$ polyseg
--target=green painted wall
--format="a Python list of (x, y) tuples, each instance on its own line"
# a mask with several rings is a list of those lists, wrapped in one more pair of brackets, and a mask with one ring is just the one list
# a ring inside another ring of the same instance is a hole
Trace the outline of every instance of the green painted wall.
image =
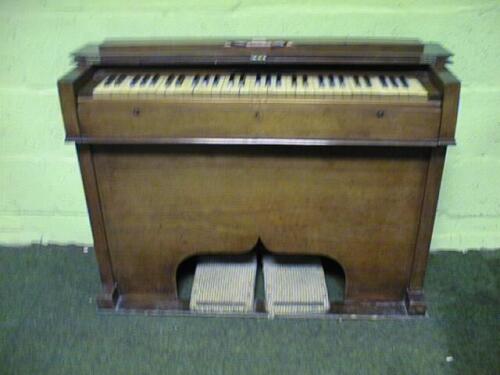
[(220, 0), (209, 1), (179, 0), (115, 0), (109, 1), (87, 0), (0, 0), (0, 243), (55, 242), (91, 243), (91, 237), (82, 188), (73, 146), (63, 144), (64, 135), (56, 89), (56, 79), (71, 67), (69, 53), (84, 43), (97, 42), (110, 37), (222, 37), (267, 36), (288, 37), (303, 36), (416, 37), (426, 41), (439, 41), (456, 53), (452, 69), (463, 82), (457, 137), (458, 145), (448, 153), (432, 249), (452, 248), (459, 249), (500, 247), (500, 2), (496, 0), (351, 1), (263, 0), (252, 1)]

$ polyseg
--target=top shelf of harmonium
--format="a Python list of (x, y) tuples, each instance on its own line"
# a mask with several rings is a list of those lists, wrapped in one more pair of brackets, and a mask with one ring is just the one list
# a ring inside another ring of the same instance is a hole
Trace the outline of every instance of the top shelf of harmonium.
[(163, 65), (209, 65), (216, 66), (245, 64), (258, 65), (326, 65), (337, 64), (360, 65), (429, 65), (441, 68), (447, 63), (451, 53), (439, 45), (434, 43), (424, 44), (418, 40), (408, 39), (327, 39), (273, 40), (206, 40), (173, 40), (168, 41), (156, 40), (138, 40), (134, 41), (110, 40), (97, 45), (88, 45), (73, 53), (74, 60), (80, 65), (117, 65), (130, 66)]

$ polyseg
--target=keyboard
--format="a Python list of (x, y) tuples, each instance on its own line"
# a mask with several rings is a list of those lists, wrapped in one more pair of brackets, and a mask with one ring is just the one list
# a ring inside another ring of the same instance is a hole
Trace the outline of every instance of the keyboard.
[(102, 78), (92, 92), (93, 97), (101, 98), (147, 97), (152, 99), (156, 97), (181, 96), (240, 97), (244, 98), (257, 97), (286, 97), (290, 98), (299, 97), (316, 97), (325, 98), (332, 97), (349, 99), (355, 97), (370, 99), (423, 100), (428, 100), (428, 91), (416, 76), (405, 74), (388, 74), (380, 73), (342, 74), (331, 72), (325, 72), (320, 74), (294, 73), (244, 73), (216, 74), (208, 72), (190, 73), (161, 72), (163, 73), (139, 73), (135, 74), (117, 73), (109, 74)]

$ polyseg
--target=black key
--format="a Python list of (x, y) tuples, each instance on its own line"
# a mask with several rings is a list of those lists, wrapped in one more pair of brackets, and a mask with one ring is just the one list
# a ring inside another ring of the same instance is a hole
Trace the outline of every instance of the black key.
[(265, 84), (266, 86), (270, 86), (272, 81), (272, 77), (271, 74), (267, 74), (266, 77)]
[(292, 85), (295, 86), (297, 85), (297, 75), (293, 74), (292, 77)]
[(233, 73), (229, 76), (228, 85), (232, 86), (233, 85), (234, 85), (235, 74)]
[(399, 83), (398, 85), (396, 78), (394, 76), (390, 76), (389, 78), (391, 82), (394, 85), (392, 86), (399, 87)]
[(104, 85), (109, 85), (115, 80), (116, 76), (115, 74), (112, 74), (108, 76), (105, 80)]
[(386, 79), (387, 78), (383, 75), (379, 75), (379, 79), (383, 87), (387, 87), (388, 85)]
[(260, 85), (261, 83), (261, 74), (256, 74), (256, 79), (255, 83), (256, 85)]
[(319, 85), (320, 87), (324, 87), (324, 79), (323, 75), (319, 75), (318, 78)]
[(135, 75), (130, 83), (131, 86), (133, 86), (137, 84), (141, 77), (141, 75), (137, 75), (139, 74)]
[(355, 75), (353, 77), (355, 84), (355, 85), (359, 87), (360, 85), (359, 76)]
[(335, 75), (331, 74), (328, 76), (329, 84), (332, 88), (333, 86), (334, 88), (335, 84), (334, 76)]
[(277, 74), (276, 79), (276, 84), (278, 87), (281, 86), (282, 82), (282, 76), (281, 74)]
[(339, 75), (338, 78), (340, 86), (344, 86), (345, 80), (344, 81), (344, 77), (343, 75)]
[(370, 78), (366, 75), (363, 76), (365, 82), (367, 86), (367, 87), (371, 87), (372, 86)]
[(170, 86), (172, 83), (175, 77), (175, 75), (171, 74), (167, 77), (167, 78), (165, 82), (166, 87), (167, 86)]
[(218, 74), (217, 73), (214, 77), (213, 81), (213, 85), (216, 86), (217, 86), (220, 80), (220, 75)]
[(146, 84), (150, 78), (151, 76), (150, 74), (146, 74), (146, 76), (145, 74), (141, 80), (140, 85), (142, 86)]
[(244, 86), (245, 82), (245, 74), (241, 74), (239, 80), (239, 86)]
[(199, 83), (200, 77), (200, 76), (201, 75), (197, 74), (193, 77), (192, 84), (194, 86), (195, 86)]
[(160, 76), (159, 74), (155, 74), (152, 78), (150, 82), (151, 86), (152, 85), (156, 84)]
[(401, 75), (399, 78), (402, 84), (405, 88), (408, 88), (409, 87), (406, 77)]
[(120, 74), (116, 80), (115, 80), (114, 84), (117, 85), (121, 84), (126, 78), (128, 76), (125, 74)]
[(203, 79), (203, 83), (204, 85), (208, 85), (209, 84), (210, 76), (209, 74), (206, 74)]
[(175, 84), (176, 86), (180, 86), (183, 82), (185, 80), (185, 76), (186, 75), (182, 74), (178, 76), (176, 81)]
[(308, 84), (308, 77), (307, 75), (303, 75), (302, 77), (303, 83), (303, 85), (307, 86)]

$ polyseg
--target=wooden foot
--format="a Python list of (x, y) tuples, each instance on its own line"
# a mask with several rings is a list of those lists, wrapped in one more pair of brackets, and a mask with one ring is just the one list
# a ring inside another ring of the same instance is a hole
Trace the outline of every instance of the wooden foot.
[(423, 290), (407, 290), (406, 297), (406, 305), (407, 311), (409, 315), (424, 315), (426, 312), (426, 306), (424, 294)]
[(116, 284), (111, 287), (104, 287), (104, 288), (103, 292), (99, 294), (96, 298), (97, 305), (99, 309), (114, 309), (117, 303), (119, 294), (117, 289)]

